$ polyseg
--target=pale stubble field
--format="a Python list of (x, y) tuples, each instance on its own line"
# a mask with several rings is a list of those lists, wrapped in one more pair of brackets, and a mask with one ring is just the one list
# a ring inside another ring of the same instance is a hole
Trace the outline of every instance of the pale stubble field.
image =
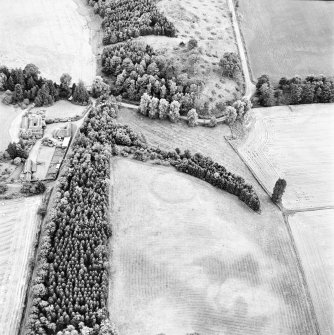
[(289, 221), (299, 253), (308, 284), (322, 335), (330, 335), (334, 333), (334, 323), (333, 319), (334, 311), (334, 248), (333, 244), (334, 238), (334, 209), (329, 210), (322, 210), (297, 213), (289, 217)]
[(33, 63), (39, 67), (43, 76), (58, 82), (61, 74), (68, 72), (76, 83), (80, 79), (90, 85), (96, 73), (96, 62), (90, 42), (91, 33), (88, 26), (88, 19), (79, 14), (77, 4), (72, 0), (60, 0), (56, 1), (46, 0), (18, 0), (11, 2), (2, 1), (0, 5), (0, 41), (1, 45), (0, 56), (0, 63), (10, 68), (23, 67), (29, 63)]
[(123, 159), (112, 160), (111, 181), (111, 196), (113, 235), (110, 243), (111, 251), (111, 277), (109, 303), (111, 318), (117, 325), (120, 335), (155, 335), (160, 333), (182, 335), (195, 331), (204, 335), (284, 334), (295, 335), (315, 334), (307, 299), (287, 230), (283, 219), (275, 207), (266, 208), (262, 215), (252, 212), (234, 197), (192, 177), (176, 172), (173, 168), (154, 166)]
[(290, 210), (312, 209), (330, 207), (334, 207), (334, 196), (332, 191), (334, 187), (334, 140), (334, 104), (318, 104), (314, 105), (284, 106), (254, 109), (248, 136), (244, 140), (233, 142), (242, 158), (258, 178), (270, 195), (276, 182), (279, 177), (286, 179), (287, 183), (286, 191), (283, 197), (283, 206)]
[(33, 246), (37, 231), (38, 225), (37, 209), (41, 201), (41, 196), (36, 196), (32, 197), (9, 200), (0, 200), (0, 324), (1, 334), (6, 335), (12, 335), (17, 334), (20, 324), (25, 296), (26, 288), (28, 284), (29, 266), (29, 261), (33, 255)]

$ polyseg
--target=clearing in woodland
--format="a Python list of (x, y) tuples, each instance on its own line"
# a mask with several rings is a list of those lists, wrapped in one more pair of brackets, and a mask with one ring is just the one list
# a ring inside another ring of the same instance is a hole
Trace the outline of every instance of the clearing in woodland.
[(120, 158), (112, 160), (111, 181), (111, 222), (113, 226), (113, 236), (110, 243), (112, 271), (110, 287), (109, 304), (111, 318), (116, 324), (120, 335), (154, 335), (159, 333), (181, 335), (193, 332), (208, 335), (253, 335), (264, 335), (273, 334), (296, 335), (315, 334), (314, 326), (289, 235), (284, 222), (277, 208), (266, 206), (261, 216), (252, 212), (228, 193), (223, 192), (196, 178), (177, 172), (171, 167), (155, 166)]
[(6, 335), (13, 335), (18, 333), (18, 328), (20, 324), (30, 268), (29, 261), (33, 254), (33, 248), (38, 226), (37, 208), (41, 202), (41, 196), (36, 196), (32, 197), (10, 200), (1, 200), (0, 205), (0, 324), (1, 334)]
[(242, 140), (231, 141), (243, 159), (257, 177), (270, 195), (279, 176), (287, 181), (287, 187), (283, 199), (283, 205), (286, 209), (293, 210), (321, 208), (334, 206), (334, 195), (329, 191), (334, 189), (334, 142), (334, 134), (333, 130), (334, 120), (334, 104), (318, 104), (314, 105), (282, 106), (267, 108), (253, 109), (253, 118), (250, 122), (248, 135)]
[[(228, 78), (223, 78), (219, 69), (219, 61), (223, 56), (225, 52), (232, 52), (239, 53), (235, 40), (228, 4), (226, 0), (187, 0), (183, 2), (176, 0), (163, 0), (156, 3), (159, 9), (175, 26), (178, 32), (178, 37), (174, 38), (159, 36), (147, 36), (138, 38), (153, 46), (156, 49), (162, 51), (166, 57), (175, 59), (182, 70), (189, 74), (191, 78), (196, 78), (204, 82), (204, 86), (201, 100), (211, 102), (218, 99), (231, 100), (239, 98), (241, 93), (236, 82)], [(188, 41), (193, 38), (198, 41), (198, 47), (188, 52), (187, 45)], [(198, 55), (193, 65), (189, 61), (191, 59), (191, 54)], [(186, 46), (179, 46), (180, 42), (184, 42)]]
[(58, 101), (53, 105), (49, 107), (41, 107), (36, 110), (45, 109), (46, 113), (45, 115), (46, 119), (55, 119), (59, 118), (61, 119), (73, 117), (82, 115), (86, 108), (86, 106), (82, 106), (74, 104), (64, 100), (59, 100), (61, 101)]
[(81, 79), (90, 85), (96, 73), (96, 62), (90, 42), (90, 31), (87, 20), (84, 16), (80, 15), (76, 3), (72, 0), (60, 0), (56, 1), (46, 0), (18, 0), (13, 2), (1, 1), (0, 20), (0, 63), (10, 68), (23, 67), (30, 62), (37, 65), (45, 77), (58, 82), (62, 73), (69, 73), (75, 82)]
[(301, 260), (317, 317), (321, 334), (324, 335), (330, 335), (334, 333), (334, 324), (333, 320), (334, 310), (334, 259), (333, 261), (334, 249), (333, 243), (334, 235), (334, 210), (317, 210), (297, 213), (289, 217), (289, 221)]
[(273, 80), (278, 81), (282, 76), (291, 77), (295, 75), (306, 76), (312, 74), (334, 75), (334, 36), (333, 32), (334, 26), (334, 1), (328, 1), (257, 0), (240, 0), (238, 10), (243, 33), (253, 74), (254, 80), (263, 74), (268, 74)]

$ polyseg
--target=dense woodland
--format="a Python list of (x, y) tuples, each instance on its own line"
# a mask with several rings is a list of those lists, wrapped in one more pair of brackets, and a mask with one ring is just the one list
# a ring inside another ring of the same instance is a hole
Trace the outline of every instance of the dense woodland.
[(86, 104), (89, 99), (89, 95), (82, 81), (79, 81), (78, 85), (71, 83), (72, 79), (69, 74), (63, 74), (60, 78), (60, 85), (54, 82), (46, 79), (41, 76), (38, 67), (33, 64), (27, 64), (23, 70), (21, 68), (9, 69), (4, 66), (0, 66), (0, 91), (7, 90), (13, 93), (9, 95), (6, 95), (3, 102), (7, 104), (20, 104), (24, 103), (26, 105), (32, 102), (38, 107), (51, 105), (56, 101), (60, 99), (67, 99), (73, 96), (73, 101), (82, 104)]
[(135, 101), (139, 101), (144, 93), (148, 94), (159, 99), (165, 99), (170, 103), (177, 100), (180, 104), (180, 112), (185, 114), (194, 107), (195, 100), (201, 89), (201, 82), (189, 79), (186, 74), (179, 75), (173, 60), (167, 59), (162, 55), (157, 55), (149, 45), (146, 45), (134, 41), (104, 48), (102, 59), (103, 72), (111, 77), (111, 92), (115, 95), (121, 94), (123, 98)]
[(324, 76), (308, 76), (304, 79), (301, 79), (298, 75), (290, 79), (283, 77), (279, 81), (278, 86), (274, 86), (267, 75), (262, 75), (258, 80), (256, 87), (257, 89), (256, 94), (260, 105), (265, 107), (277, 105), (323, 103), (329, 103), (334, 102), (334, 83), (333, 79), (327, 78)]
[(130, 39), (135, 37), (147, 35), (163, 35), (171, 37), (176, 36), (176, 30), (173, 24), (167, 20), (165, 16), (159, 12), (156, 6), (155, 1), (151, 0), (117, 0), (113, 1), (89, 0), (89, 4), (94, 7), (94, 11), (100, 15), (103, 19), (102, 25), (104, 30), (103, 45), (112, 44)]
[(72, 151), (68, 156), (67, 169), (60, 178), (53, 210), (49, 220), (45, 223), (32, 290), (32, 306), (30, 310), (28, 326), (30, 330), (29, 334), (66, 334), (78, 331), (82, 334), (98, 335), (107, 334), (115, 334), (113, 327), (107, 320), (108, 315), (106, 305), (108, 293), (108, 239), (112, 234), (109, 218), (108, 183), (110, 164), (110, 156), (121, 148), (127, 148), (133, 151), (135, 158), (139, 159), (150, 152), (150, 159), (158, 159), (167, 161), (179, 170), (207, 181), (211, 184), (238, 196), (244, 202), (254, 210), (259, 210), (260, 202), (253, 188), (245, 183), (244, 179), (229, 172), (222, 166), (199, 154), (192, 155), (188, 150), (183, 153), (178, 150), (167, 152), (157, 148), (149, 148), (129, 126), (116, 123), (117, 107), (113, 98), (103, 96), (98, 99), (96, 108), (92, 109), (73, 144)]

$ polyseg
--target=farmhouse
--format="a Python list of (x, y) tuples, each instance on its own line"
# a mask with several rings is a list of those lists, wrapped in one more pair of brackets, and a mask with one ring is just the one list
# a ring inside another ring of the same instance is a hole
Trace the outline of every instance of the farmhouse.
[(45, 122), (42, 115), (37, 113), (33, 113), (31, 114), (26, 115), (22, 118), (21, 127), (21, 135), (25, 136), (26, 137), (30, 137), (34, 136), (37, 138), (41, 138), (43, 135), (43, 129), (45, 126)]

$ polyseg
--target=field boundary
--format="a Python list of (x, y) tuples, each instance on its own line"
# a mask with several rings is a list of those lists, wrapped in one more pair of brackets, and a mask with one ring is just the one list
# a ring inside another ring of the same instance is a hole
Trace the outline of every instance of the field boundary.
[[(23, 334), (22, 331), (24, 329), (25, 321), (29, 303), (29, 294), (31, 289), (34, 276), (35, 267), (37, 263), (36, 261), (38, 256), (38, 252), (43, 225), (45, 218), (41, 217), (41, 215), (37, 213), (38, 226), (32, 248), (31, 255), (28, 261), (29, 263), (33, 260), (34, 261), (33, 265), (29, 264), (29, 270), (30, 274), (26, 281), (25, 286), (25, 294), (24, 303), (22, 307), (21, 318), (20, 317), (19, 327), (16, 335)], [(44, 205), (48, 206), (51, 195), (53, 191), (53, 186), (49, 187), (44, 194), (39, 208)]]
[(237, 21), (238, 21), (241, 38), (244, 49), (248, 67), (251, 81), (255, 86), (256, 82), (253, 71), (251, 66), (250, 59), (248, 55), (248, 51), (244, 36), (242, 26), (240, 15), (241, 17), (241, 15), (237, 8), (235, 8), (234, 1), (234, 0), (233, 1), (233, 5), (235, 9), (236, 13)]
[[(275, 204), (280, 210), (284, 220), (289, 236), (292, 247), (297, 260), (297, 264), (304, 290), (305, 290), (305, 294), (307, 298), (307, 302), (309, 307), (309, 312), (312, 319), (316, 331), (316, 335), (321, 335), (319, 326), (310, 292), (309, 288), (307, 283), (305, 274), (295, 242), (292, 233), (290, 225), (288, 220), (288, 216), (297, 211), (286, 210), (282, 204)], [(263, 189), (268, 196), (271, 197), (270, 193), (252, 169), (243, 158), (239, 153), (230, 139), (225, 136), (225, 140), (230, 144), (232, 148), (240, 158), (247, 167), (251, 173), (258, 183)]]
[(315, 327), (316, 333), (318, 335), (322, 335), (320, 331), (318, 320), (316, 315), (315, 310), (311, 296), (305, 273), (302, 264), (300, 256), (293, 235), (288, 218), (289, 215), (283, 211), (282, 212), (283, 218), (289, 235), (291, 244), (293, 249), (293, 251), (297, 260), (297, 264), (301, 279), (305, 292), (305, 294), (307, 298), (307, 302), (309, 306), (309, 311), (311, 315), (312, 320)]

